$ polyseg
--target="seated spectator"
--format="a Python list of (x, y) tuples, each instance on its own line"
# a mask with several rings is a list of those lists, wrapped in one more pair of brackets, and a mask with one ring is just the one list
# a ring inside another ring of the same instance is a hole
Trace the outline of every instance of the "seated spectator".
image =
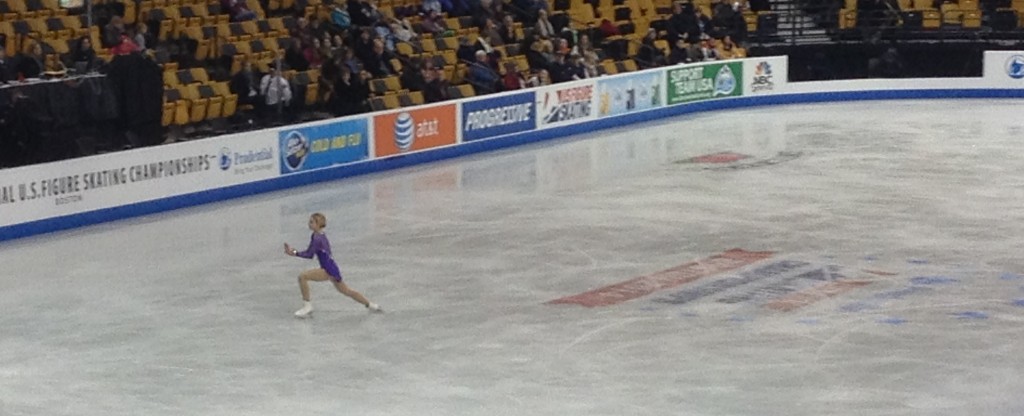
[(584, 78), (595, 78), (601, 76), (597, 69), (598, 63), (598, 59), (597, 54), (593, 52), (589, 52), (583, 56), (583, 64)]
[(368, 71), (375, 77), (385, 77), (393, 75), (397, 75), (397, 71), (392, 65), (390, 61), (394, 56), (385, 50), (383, 41), (375, 38), (374, 42), (372, 55), (367, 59), (363, 60), (364, 68)]
[(133, 40), (139, 48), (140, 51), (144, 51), (148, 49), (156, 46), (156, 40), (152, 33), (150, 33), (148, 25), (144, 22), (140, 22), (135, 26)]
[(575, 54), (570, 54), (566, 60), (569, 72), (573, 75), (570, 77), (574, 80), (578, 80), (588, 78), (587, 73), (584, 67), (584, 61), (583, 57)]
[(503, 91), (512, 91), (527, 88), (527, 80), (517, 70), (516, 64), (513, 62), (504, 62), (505, 74), (502, 78)]
[(323, 58), (320, 52), (321, 47), (320, 40), (316, 38), (312, 38), (312, 44), (306, 45), (303, 49), (303, 56), (309, 64), (309, 68), (320, 68), (323, 63)]
[(699, 44), (698, 55), (695, 61), (715, 61), (720, 59), (717, 49), (711, 44), (711, 40), (706, 34)]
[(345, 48), (343, 54), (343, 58), (342, 63), (344, 67), (348, 68), (351, 73), (357, 74), (363, 70), (363, 65), (361, 61), (355, 56), (355, 51), (351, 48)]
[(121, 35), (127, 32), (122, 17), (114, 15), (110, 20), (108, 24), (104, 26), (103, 35), (103, 47), (107, 48), (111, 48), (121, 43)]
[(398, 19), (393, 19), (389, 25), (390, 31), (398, 41), (405, 42), (409, 42), (418, 39), (418, 35), (412, 28), (411, 24), (405, 19), (400, 20)]
[(291, 44), (285, 52), (284, 61), (287, 70), (288, 69), (298, 71), (305, 71), (309, 69), (310, 63), (306, 57), (305, 51), (299, 39), (292, 39)]
[(314, 36), (313, 30), (309, 23), (308, 19), (304, 17), (299, 17), (296, 21), (295, 27), (291, 28), (289, 35), (293, 38), (298, 39), (303, 44), (311, 43), (312, 39)]
[(506, 15), (504, 18), (502, 27), (500, 29), (500, 33), (503, 43), (508, 45), (520, 43), (522, 40), (516, 32), (515, 25), (512, 15)]
[[(353, 24), (357, 26), (368, 27), (372, 27), (382, 20), (382, 15), (378, 9), (375, 0), (363, 0), (361, 1), (349, 0), (349, 11)], [(354, 3), (356, 7), (352, 7)]]
[(440, 0), (424, 0), (421, 6), (421, 9), (424, 14), (428, 13), (433, 12), (440, 14), (444, 12), (442, 5)]
[(657, 34), (655, 29), (649, 29), (647, 34), (642, 41), (636, 57), (640, 69), (645, 69), (663, 66), (666, 62), (664, 52), (654, 44)]
[(423, 77), (426, 82), (423, 93), (425, 102), (428, 103), (440, 102), (448, 99), (447, 90), (448, 85), (447, 81), (443, 79), (443, 72), (439, 69), (434, 67), (429, 63), (424, 63)]
[(586, 56), (586, 54), (595, 52), (589, 36), (586, 34), (580, 34), (577, 43), (572, 47), (571, 53), (577, 54), (581, 56)]
[(574, 76), (575, 75), (575, 69), (566, 62), (566, 56), (561, 54), (556, 54), (554, 59), (548, 69), (553, 83), (560, 83), (575, 80)]
[(8, 57), (5, 49), (2, 43), (0, 43), (0, 84), (4, 84), (17, 79), (15, 67), (13, 63)]
[(369, 73), (365, 71), (360, 72), (355, 78), (347, 67), (341, 67), (339, 78), (334, 87), (334, 93), (330, 107), (332, 108), (332, 113), (337, 116), (342, 116), (358, 114), (366, 111), (366, 103), (370, 93), (368, 85), (368, 80), (372, 77)]
[(721, 47), (719, 48), (718, 53), (721, 59), (734, 59), (745, 58), (747, 55), (745, 49), (735, 44), (730, 36), (725, 36), (722, 41)]
[(669, 55), (668, 62), (671, 65), (688, 63), (692, 62), (690, 54), (690, 49), (683, 38), (679, 38), (676, 42)]
[(548, 71), (544, 69), (536, 71), (535, 76), (528, 81), (531, 88), (536, 87), (543, 86), (547, 86), (552, 84), (552, 80)]
[(95, 70), (99, 65), (99, 61), (93, 48), (90, 37), (86, 36), (82, 36), (75, 42), (74, 50), (69, 53), (69, 66), (75, 68), (81, 72), (89, 72)]
[(33, 42), (29, 48), (27, 53), (20, 54), (17, 64), (16, 69), (21, 78), (39, 78), (42, 73), (45, 69), (45, 57), (43, 53), (41, 45), (37, 42)]
[(473, 45), (473, 44), (466, 35), (459, 38), (459, 46), (456, 52), (456, 56), (459, 61), (467, 63), (472, 63), (476, 61), (476, 52), (481, 49)]
[(426, 81), (425, 81), (422, 70), (423, 66), (422, 61), (418, 58), (414, 58), (403, 68), (400, 80), (402, 87), (411, 91), (421, 91), (424, 89)]
[(120, 42), (116, 45), (110, 49), (111, 55), (127, 55), (132, 53), (139, 52), (139, 48), (130, 37), (128, 33), (122, 33)]
[(270, 72), (263, 77), (260, 84), (260, 89), (267, 114), (278, 114), (277, 110), (278, 106), (288, 107), (292, 98), (292, 93), (290, 84), (282, 75), (278, 68), (272, 68)]
[(486, 52), (491, 53), (490, 48), (504, 45), (505, 43), (500, 31), (494, 21), (488, 18), (484, 23), (484, 25), (481, 29), (478, 39), (479, 42), (483, 45)]
[(538, 38), (532, 42), (529, 49), (524, 53), (531, 69), (534, 70), (546, 69), (550, 66), (551, 62), (549, 55), (545, 52), (551, 43)]
[(556, 36), (554, 28), (550, 21), (548, 19), (546, 10), (540, 10), (538, 13), (538, 17), (534, 27), (534, 34), (543, 39), (550, 39)]
[(422, 18), (420, 24), (422, 29), (422, 33), (429, 33), (440, 37), (448, 31), (445, 21), (441, 14), (431, 11)]
[(395, 45), (397, 38), (391, 30), (389, 25), (384, 22), (379, 22), (374, 26), (375, 38), (383, 41), (385, 49), (389, 52), (393, 53), (395, 50)]
[(247, 7), (245, 0), (221, 0), (221, 4), (222, 10), (226, 10), (228, 12), (231, 21), (237, 22), (257, 19), (257, 14)]
[(498, 74), (492, 70), (488, 62), (488, 57), (485, 51), (477, 51), (475, 56), (476, 60), (468, 67), (467, 80), (474, 88), (476, 95), (483, 95), (492, 93), (496, 91), (497, 85), (499, 78)]
[(231, 92), (238, 96), (238, 105), (251, 105), (255, 107), (259, 107), (263, 104), (260, 101), (260, 83), (258, 79), (258, 75), (253, 69), (252, 62), (246, 61), (243, 65), (241, 70), (231, 78), (229, 85)]

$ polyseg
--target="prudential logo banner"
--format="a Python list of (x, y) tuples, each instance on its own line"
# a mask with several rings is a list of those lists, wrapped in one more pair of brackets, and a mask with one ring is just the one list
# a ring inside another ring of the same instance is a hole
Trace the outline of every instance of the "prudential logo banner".
[(466, 142), (532, 130), (536, 125), (536, 106), (535, 93), (530, 92), (471, 101), (462, 104), (462, 124), (463, 138)]

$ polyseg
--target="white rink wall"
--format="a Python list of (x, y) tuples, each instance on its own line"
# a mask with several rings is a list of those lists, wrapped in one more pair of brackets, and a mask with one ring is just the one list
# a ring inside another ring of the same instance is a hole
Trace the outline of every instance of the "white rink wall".
[(1024, 52), (986, 52), (984, 78), (869, 80), (787, 83), (788, 61), (786, 57), (769, 57), (676, 66), (565, 83), (532, 90), (511, 92), (349, 117), (10, 169), (0, 170), (0, 241), (142, 215), (317, 182), (390, 169), (693, 112), (753, 106), (809, 102), (878, 99), (979, 97), (1024, 97)]

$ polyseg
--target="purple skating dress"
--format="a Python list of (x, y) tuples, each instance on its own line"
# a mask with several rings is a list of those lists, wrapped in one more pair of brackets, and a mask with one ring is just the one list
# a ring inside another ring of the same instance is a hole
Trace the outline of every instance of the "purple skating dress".
[(313, 233), (311, 237), (310, 245), (305, 251), (297, 252), (295, 256), (311, 259), (315, 254), (321, 268), (325, 270), (332, 278), (333, 280), (338, 282), (342, 281), (342, 276), (338, 266), (334, 260), (331, 253), (330, 243), (325, 235), (321, 233)]

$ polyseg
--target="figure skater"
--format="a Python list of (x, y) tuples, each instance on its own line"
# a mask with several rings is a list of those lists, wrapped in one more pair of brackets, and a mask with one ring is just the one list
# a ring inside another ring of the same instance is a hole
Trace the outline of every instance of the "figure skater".
[(312, 313), (313, 309), (310, 298), (308, 281), (331, 281), (339, 292), (362, 304), (370, 311), (378, 312), (382, 309), (376, 304), (369, 301), (360, 293), (350, 288), (343, 282), (341, 273), (331, 254), (330, 244), (323, 230), (326, 226), (326, 217), (320, 213), (313, 213), (309, 219), (308, 226), (312, 233), (310, 244), (306, 250), (300, 252), (285, 243), (284, 250), (287, 255), (311, 259), (315, 254), (321, 268), (312, 269), (300, 274), (298, 280), (304, 304), (303, 308), (295, 312), (296, 317), (307, 317)]

